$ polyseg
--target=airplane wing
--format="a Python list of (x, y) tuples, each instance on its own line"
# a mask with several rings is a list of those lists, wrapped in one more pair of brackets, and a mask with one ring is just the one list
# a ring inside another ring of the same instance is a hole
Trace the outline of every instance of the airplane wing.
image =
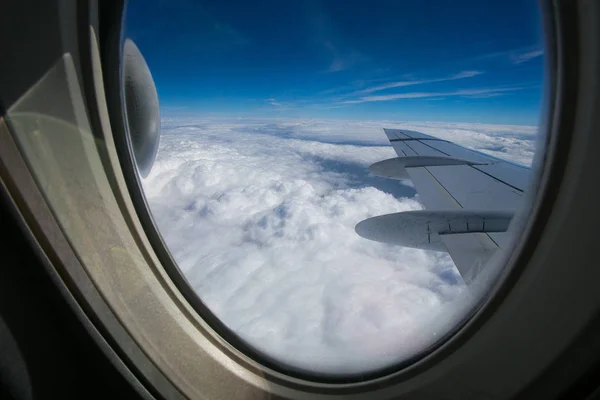
[(529, 181), (530, 169), (526, 167), (463, 147), (448, 141), (410, 130), (384, 129), (398, 157), (378, 162), (369, 167), (371, 174), (392, 179), (411, 179), (426, 210), (395, 213), (370, 218), (357, 224), (356, 231), (362, 237), (376, 241), (423, 249), (448, 252), (465, 281), (470, 282), (481, 270), (487, 261), (497, 249), (506, 246), (508, 238), (506, 231), (514, 213), (521, 205), (524, 191)]

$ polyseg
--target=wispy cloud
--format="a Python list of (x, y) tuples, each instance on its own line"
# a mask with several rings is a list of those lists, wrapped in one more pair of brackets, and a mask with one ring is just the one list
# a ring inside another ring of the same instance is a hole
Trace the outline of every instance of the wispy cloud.
[(545, 52), (541, 49), (536, 49), (538, 50), (529, 51), (524, 53), (516, 54), (511, 55), (511, 57), (513, 64), (519, 64), (525, 62), (543, 55), (544, 53)]
[(330, 65), (326, 72), (337, 72), (345, 70), (351, 67), (355, 62), (356, 61), (352, 58), (334, 58), (334, 59)]
[(429, 79), (411, 80), (391, 82), (385, 84), (374, 86), (354, 92), (353, 95), (362, 95), (389, 89), (408, 86), (441, 82), (448, 81), (463, 79), (473, 77), (479, 75), (483, 73), (482, 71), (478, 71), (466, 70), (453, 75), (445, 77)]
[(342, 71), (348, 69), (352, 67), (363, 59), (363, 56), (358, 52), (352, 49), (347, 49), (341, 50), (338, 46), (334, 45), (332, 41), (328, 40), (324, 42), (326, 49), (331, 53), (332, 60), (326, 72), (337, 72)]
[(322, 50), (326, 67), (321, 71), (325, 73), (335, 73), (347, 70), (354, 67), (365, 60), (365, 55), (356, 50), (341, 32), (338, 32), (337, 25), (333, 23), (334, 18), (325, 10), (319, 2), (305, 2), (308, 9), (308, 16), (309, 29), (315, 47)]
[(495, 97), (502, 96), (506, 94), (505, 92), (487, 92), (485, 93), (470, 94), (464, 95), (462, 96), (466, 98), (477, 99), (490, 98)]
[(276, 100), (278, 99), (272, 98), (268, 98), (267, 101), (269, 104), (275, 107), (280, 108), (284, 107), (284, 105), (280, 102)]
[(491, 97), (503, 94), (507, 92), (512, 92), (527, 89), (532, 87), (503, 87), (501, 88), (492, 88), (470, 89), (445, 92), (415, 92), (395, 94), (371, 96), (367, 96), (357, 99), (342, 101), (341, 104), (356, 104), (368, 102), (372, 102), (391, 101), (401, 99), (410, 99), (421, 98), (458, 96), (475, 98), (476, 97)]
[(509, 61), (513, 64), (519, 64), (528, 61), (532, 59), (543, 55), (544, 51), (538, 47), (527, 46), (529, 47), (525, 47), (502, 51), (489, 53), (480, 55), (469, 59), (471, 61), (483, 60), (500, 59), (504, 59)]

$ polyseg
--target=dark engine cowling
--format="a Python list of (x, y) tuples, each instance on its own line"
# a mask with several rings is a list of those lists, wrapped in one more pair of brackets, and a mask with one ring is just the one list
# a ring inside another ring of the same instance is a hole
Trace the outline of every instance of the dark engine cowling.
[(129, 133), (138, 170), (141, 176), (145, 177), (149, 174), (157, 154), (160, 138), (160, 116), (158, 94), (149, 68), (139, 49), (132, 40), (126, 39), (124, 45), (124, 84), (127, 126)]

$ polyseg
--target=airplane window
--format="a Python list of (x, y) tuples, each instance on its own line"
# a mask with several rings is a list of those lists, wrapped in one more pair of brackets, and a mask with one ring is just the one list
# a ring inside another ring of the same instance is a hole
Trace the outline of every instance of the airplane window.
[(156, 225), (177, 266), (202, 303), (244, 344), (250, 355), (286, 372), (348, 378), (398, 368), (432, 350), (473, 315), (501, 280), (506, 260), (519, 238), (520, 211), (533, 196), (534, 162), (542, 112), (545, 61), (540, 13), (534, 2), (511, 1), (407, 2), (318, 1), (304, 2), (182, 2), (129, 2), (126, 21), (125, 62), (126, 84), (153, 77), (158, 92), (126, 93), (131, 139), (145, 196)]

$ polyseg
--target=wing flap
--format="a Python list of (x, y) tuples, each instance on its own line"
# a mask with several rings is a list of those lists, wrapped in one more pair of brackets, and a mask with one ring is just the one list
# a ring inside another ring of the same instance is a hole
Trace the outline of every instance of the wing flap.
[[(487, 233), (479, 233), (475, 234), (465, 234), (440, 237), (461, 275), (465, 281), (473, 279), (474, 275), (472, 271), (478, 271), (483, 264), (487, 261), (498, 247), (496, 241), (492, 240)], [(429, 210), (459, 210), (463, 209), (462, 205), (456, 199), (434, 176), (430, 171), (430, 167), (422, 167), (418, 168), (407, 168), (408, 173), (419, 195), (419, 199), (425, 206)]]
[(432, 176), (455, 198), (462, 208), (471, 209), (504, 210), (513, 210), (520, 206), (522, 201), (522, 192), (510, 187), (498, 180), (477, 170), (474, 165), (458, 165), (454, 166), (447, 166), (441, 167), (437, 166), (427, 167)]
[(417, 131), (407, 130), (391, 129), (387, 128), (383, 130), (388, 134), (388, 138), (390, 134), (394, 135), (398, 135), (400, 137), (405, 137), (414, 139), (439, 140), (444, 140), (428, 135), (427, 135)]
[(520, 190), (522, 193), (527, 188), (530, 182), (530, 172), (529, 168), (504, 161), (498, 163), (483, 165), (478, 165), (476, 169), (491, 176), (496, 179), (511, 186), (515, 189)]
[[(450, 155), (433, 148), (432, 145), (434, 141), (413, 141), (409, 142), (404, 143), (418, 155), (439, 156), (446, 156)], [(465, 158), (458, 155), (457, 154), (456, 158)]]
[(417, 153), (408, 146), (406, 142), (391, 142), (392, 146), (398, 155), (399, 157), (408, 156), (414, 156), (418, 155)]
[(423, 144), (444, 155), (463, 158), (468, 159), (474, 162), (483, 163), (493, 163), (502, 161), (491, 156), (469, 149), (460, 146), (450, 142), (442, 141), (430, 141)]

